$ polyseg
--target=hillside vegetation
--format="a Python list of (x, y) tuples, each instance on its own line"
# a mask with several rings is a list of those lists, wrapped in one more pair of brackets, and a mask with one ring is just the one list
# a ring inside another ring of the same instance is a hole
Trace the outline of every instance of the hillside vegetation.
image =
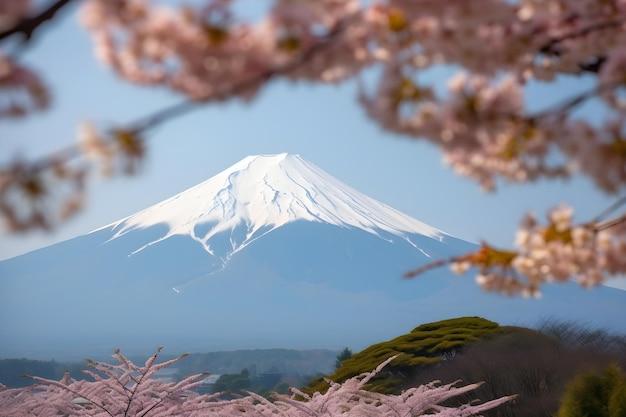
[[(345, 360), (339, 368), (326, 378), (336, 382), (342, 382), (352, 377), (363, 373), (374, 368), (387, 359), (393, 356), (399, 355), (371, 384), (371, 389), (382, 393), (398, 393), (406, 384), (410, 377), (424, 367), (438, 363), (456, 355), (456, 352), (473, 342), (494, 337), (511, 331), (511, 328), (500, 326), (496, 323), (479, 317), (463, 317), (420, 325), (407, 334), (395, 338), (391, 340), (373, 345)], [(323, 379), (318, 379), (311, 382), (306, 390), (311, 392), (322, 391), (328, 388), (328, 383)]]
[[(567, 385), (580, 374), (600, 373), (611, 364), (626, 370), (626, 337), (575, 323), (549, 320), (539, 324), (537, 329), (500, 325), (478, 317), (463, 317), (418, 326), (409, 333), (384, 342), (373, 345), (345, 360), (333, 374), (326, 376), (329, 380), (340, 382), (359, 374), (392, 356), (399, 355), (369, 385), (368, 390), (397, 394), (406, 389), (438, 380), (445, 384), (460, 380), (466, 383), (484, 381), (478, 390), (454, 400), (456, 405), (514, 394), (519, 395), (516, 401), (486, 412), (484, 416), (551, 417), (557, 413)], [(329, 385), (323, 378), (312, 380), (305, 392), (323, 391)]]

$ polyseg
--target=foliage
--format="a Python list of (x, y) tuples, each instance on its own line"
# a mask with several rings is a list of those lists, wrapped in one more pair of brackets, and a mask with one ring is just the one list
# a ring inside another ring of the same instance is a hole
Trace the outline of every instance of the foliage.
[[(518, 327), (509, 327), (507, 331), (499, 335), (474, 342), (451, 358), (416, 374), (407, 382), (408, 386), (421, 384), (434, 379), (440, 380), (445, 383), (457, 380), (478, 380), (486, 382), (471, 395), (481, 398), (493, 398), (504, 393), (518, 393), (516, 401), (484, 413), (488, 417), (525, 417), (554, 416), (557, 412), (567, 383), (579, 373), (592, 370), (600, 370), (614, 362), (626, 367), (626, 349), (616, 344), (587, 344), (588, 335), (595, 334), (606, 335), (599, 340), (618, 340), (624, 337), (604, 330), (590, 328), (581, 324), (551, 319), (539, 324), (538, 330)], [(544, 334), (545, 323), (549, 323), (551, 332)], [(460, 402), (472, 400), (468, 397), (460, 397), (455, 400)]]
[(562, 417), (626, 417), (626, 376), (617, 366), (613, 365), (606, 368), (601, 376), (595, 373), (585, 373), (578, 376), (568, 385), (559, 410), (557, 416)]
[[(376, 392), (399, 393), (406, 389), (438, 380), (445, 384), (460, 380), (485, 382), (481, 386), (466, 395), (461, 395), (447, 402), (451, 406), (458, 406), (478, 398), (496, 398), (513, 393), (517, 394), (516, 400), (484, 413), (485, 417), (525, 417), (554, 416), (557, 412), (567, 383), (579, 373), (592, 370), (601, 370), (613, 362), (626, 367), (626, 350), (622, 343), (625, 336), (611, 333), (607, 330), (592, 328), (579, 323), (550, 319), (540, 322), (537, 329), (510, 326), (502, 327), (481, 318), (461, 318), (421, 325), (408, 334), (370, 347), (356, 354), (329, 378), (341, 382), (341, 374), (359, 373), (360, 367), (367, 368), (366, 364), (375, 361), (377, 352), (401, 354), (397, 359), (386, 367), (378, 376), (370, 381), (367, 388)], [(457, 334), (464, 331), (468, 337), (466, 344), (451, 351), (441, 351), (436, 361), (430, 364), (400, 365), (401, 357), (428, 355), (428, 345), (447, 332)], [(325, 386), (321, 379), (315, 379), (305, 391), (324, 390)], [(423, 336), (429, 332), (431, 336), (420, 339), (411, 336), (418, 331)], [(600, 337), (598, 344), (590, 341), (593, 335)]]
[[(507, 330), (496, 323), (477, 317), (465, 317), (424, 324), (417, 327), (409, 333), (385, 342), (375, 344), (353, 355), (342, 363), (341, 367), (328, 377), (332, 381), (341, 382), (360, 374), (374, 367), (386, 358), (393, 356), (397, 356), (393, 363), (389, 365), (379, 379), (372, 380), (372, 388), (378, 392), (393, 393), (398, 393), (405, 383), (407, 376), (418, 372), (426, 366), (435, 364), (474, 341), (496, 335)], [(311, 382), (306, 390), (317, 391), (322, 391), (328, 387), (328, 383), (322, 379), (318, 379)]]
[[(301, 0), (273, 0), (264, 16), (254, 22), (238, 19), (229, 0), (206, 0), (195, 6), (166, 7), (143, 0), (89, 0), (82, 2), (81, 21), (93, 38), (97, 56), (123, 80), (136, 84), (171, 89), (186, 100), (135, 121), (104, 129), (96, 123), (85, 123), (80, 130), (79, 143), (42, 160), (13, 159), (0, 168), (0, 215), (11, 230), (49, 229), (78, 211), (83, 206), (87, 173), (96, 169), (106, 174), (135, 171), (147, 151), (146, 139), (151, 129), (200, 105), (237, 99), (251, 100), (275, 78), (335, 84), (353, 78), (376, 66), (380, 77), (374, 86), (361, 79), (358, 98), (368, 117), (387, 131), (425, 141), (440, 149), (445, 162), (459, 174), (475, 180), (483, 189), (492, 190), (504, 183), (523, 183), (543, 179), (568, 178), (578, 173), (590, 179), (598, 189), (617, 196), (626, 186), (626, 104), (624, 97), (626, 73), (626, 4), (620, 0), (476, 0), (472, 1), (400, 0)], [(576, 280), (588, 288), (626, 272), (626, 197), (593, 218), (575, 222), (572, 208), (564, 204), (551, 210), (543, 224), (532, 213), (523, 218), (514, 249), (499, 249), (485, 242), (473, 253), (433, 263), (407, 274), (413, 276), (429, 268), (449, 264), (459, 273), (475, 266), (479, 271), (478, 280), (484, 289), (511, 294), (538, 295), (543, 283)], [(20, 54), (0, 52), (0, 88), (6, 96), (0, 105), (0, 117), (20, 117), (48, 108), (50, 101), (44, 78), (20, 62)], [(72, 0), (56, 0), (38, 12), (34, 1), (0, 0), (0, 43), (22, 37), (18, 50), (28, 47), (43, 25)], [(527, 92), (574, 77), (591, 86), (536, 110), (527, 106)], [(423, 72), (444, 66), (458, 70), (445, 87), (427, 84)], [(585, 106), (590, 103), (598, 103), (602, 113), (589, 117)]]
[(222, 374), (219, 378), (215, 383), (213, 389), (216, 392), (227, 392), (230, 394), (244, 394), (244, 390), (249, 390), (251, 384), (250, 375), (248, 369), (244, 369), (238, 374)]
[(116, 350), (114, 357), (120, 364), (114, 365), (93, 361), (88, 361), (93, 371), (86, 371), (96, 380), (92, 382), (72, 380), (68, 374), (60, 381), (34, 377), (41, 385), (35, 388), (7, 389), (0, 387), (0, 417), (12, 417), (18, 415), (30, 415), (42, 417), (64, 416), (129, 417), (163, 417), (182, 416), (189, 417), (236, 416), (240, 415), (301, 417), (317, 415), (340, 416), (418, 416), (426, 413), (439, 416), (473, 416), (509, 401), (514, 397), (505, 397), (479, 404), (475, 403), (454, 407), (442, 405), (447, 400), (475, 389), (481, 384), (474, 384), (458, 387), (454, 384), (441, 385), (435, 382), (408, 390), (399, 395), (378, 394), (364, 390), (364, 386), (394, 358), (389, 358), (374, 370), (350, 379), (341, 384), (333, 382), (326, 393), (309, 395), (294, 389), (292, 396), (276, 395), (276, 401), (270, 401), (263, 397), (252, 393), (245, 397), (226, 400), (220, 399), (218, 394), (196, 394), (193, 389), (202, 383), (202, 374), (191, 376), (179, 382), (165, 382), (158, 379), (157, 372), (183, 358), (184, 356), (160, 363), (155, 363), (160, 349), (142, 366), (137, 366)]

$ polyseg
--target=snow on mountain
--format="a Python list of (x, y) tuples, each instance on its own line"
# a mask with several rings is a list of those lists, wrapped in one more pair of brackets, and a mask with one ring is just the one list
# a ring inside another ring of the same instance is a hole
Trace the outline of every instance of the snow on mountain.
[[(284, 153), (276, 155), (250, 156), (202, 183), (160, 203), (106, 227), (116, 231), (114, 239), (138, 228), (143, 229), (159, 224), (167, 225), (168, 233), (136, 250), (133, 254), (174, 235), (187, 235), (202, 245), (208, 253), (218, 256), (225, 261), (258, 238), (288, 223), (300, 220), (325, 223), (342, 227), (359, 228), (375, 235), (383, 231), (403, 239), (420, 249), (410, 238), (415, 232), (441, 241), (446, 234), (367, 196), (339, 181), (313, 164), (304, 160), (298, 155)], [(229, 232), (230, 247), (223, 253), (218, 253), (211, 243), (213, 237)]]
[[(251, 156), (195, 187), (126, 218), (78, 237), (0, 263), (0, 357), (73, 358), (109, 353), (116, 347), (146, 355), (162, 344), (175, 351), (204, 351), (247, 348), (360, 348), (402, 334), (423, 323), (452, 317), (477, 315), (506, 324), (531, 324), (541, 317), (561, 317), (626, 330), (621, 318), (626, 314), (626, 292), (608, 288), (585, 291), (573, 284), (548, 287), (542, 300), (512, 299), (482, 292), (470, 277), (457, 277), (444, 268), (412, 280), (403, 280), (402, 273), (433, 260), (463, 254), (477, 246), (438, 230), (358, 192), (295, 154)], [(438, 204), (435, 197), (424, 197), (424, 204)]]

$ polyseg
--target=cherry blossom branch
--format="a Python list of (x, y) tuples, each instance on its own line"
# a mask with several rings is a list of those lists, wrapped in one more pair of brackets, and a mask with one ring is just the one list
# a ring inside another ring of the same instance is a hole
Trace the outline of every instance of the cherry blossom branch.
[[(172, 362), (165, 362), (152, 366), (139, 367), (118, 353), (114, 356), (121, 363), (116, 366), (94, 361), (95, 368), (102, 370), (103, 377), (92, 382), (71, 380), (68, 375), (60, 381), (34, 377), (40, 384), (35, 391), (29, 388), (0, 391), (0, 400), (5, 407), (3, 415), (29, 415), (50, 416), (64, 415), (117, 416), (137, 416), (170, 417), (174, 415), (231, 416), (276, 416), (305, 417), (326, 415), (419, 416), (429, 413), (445, 416), (464, 416), (477, 415), (515, 399), (516, 395), (501, 397), (486, 402), (474, 401), (457, 406), (445, 405), (452, 397), (463, 403), (462, 397), (482, 386), (480, 382), (462, 386), (457, 381), (444, 385), (437, 381), (424, 385), (408, 388), (399, 395), (377, 393), (366, 390), (366, 384), (382, 370), (395, 356), (386, 360), (372, 371), (355, 376), (341, 383), (330, 382), (330, 386), (326, 392), (309, 395), (295, 388), (291, 389), (291, 395), (276, 395), (273, 401), (251, 392), (248, 396), (222, 401), (219, 394), (197, 394), (191, 390), (202, 383), (202, 374), (193, 375), (177, 383), (153, 379), (153, 370), (163, 368)], [(128, 375), (139, 371), (146, 376), (145, 384), (130, 384), (139, 401), (135, 401), (124, 393), (111, 389), (112, 385), (128, 385)], [(84, 407), (73, 403), (72, 398), (83, 398), (89, 402)]]
[[(25, 42), (28, 42), (41, 25), (48, 21), (52, 20), (59, 11), (66, 6), (73, 0), (57, 0), (39, 14), (35, 16), (24, 18), (11, 28), (4, 31), (0, 32), (0, 41), (17, 34), (22, 34)], [(18, 2), (22, 0), (14, 0)]]
[(414, 269), (407, 272), (402, 276), (405, 278), (410, 279), (423, 274), (429, 271), (460, 261), (463, 257), (452, 257), (450, 258), (437, 260), (429, 263), (425, 265)]
[[(145, 133), (160, 124), (210, 103), (235, 96), (257, 85), (261, 85), (280, 76), (284, 76), (306, 65), (319, 53), (329, 47), (359, 13), (359, 11), (336, 22), (327, 33), (286, 63), (266, 70), (239, 82), (220, 88), (207, 99), (194, 101), (189, 99), (165, 108), (131, 123), (100, 133), (90, 125), (84, 126), (81, 144), (69, 146), (43, 158), (32, 162), (18, 160), (0, 171), (0, 213), (8, 223), (10, 230), (21, 232), (33, 228), (51, 229), (57, 218), (64, 219), (77, 212), (83, 201), (84, 178), (88, 167), (69, 167), (70, 162), (84, 156), (101, 165), (101, 171), (107, 175), (112, 172), (114, 164), (120, 165), (123, 172), (132, 174), (145, 153)], [(46, 184), (64, 182), (80, 192), (56, 198), (66, 201), (58, 211), (51, 206), (55, 200), (49, 193), (62, 187), (47, 187)], [(17, 204), (23, 205), (28, 204), (28, 209), (13, 207)]]
[(513, 295), (539, 296), (541, 285), (550, 282), (564, 282), (575, 278), (582, 286), (589, 287), (602, 284), (607, 277), (626, 273), (626, 263), (623, 253), (626, 243), (626, 230), (623, 226), (626, 222), (626, 212), (614, 218), (598, 223), (602, 219), (626, 204), (626, 196), (621, 198), (589, 222), (576, 225), (572, 223), (573, 210), (566, 206), (559, 206), (548, 213), (548, 223), (544, 226), (539, 225), (533, 215), (527, 215), (517, 233), (515, 250), (507, 250), (497, 249), (484, 243), (475, 251), (463, 255), (435, 261), (405, 274), (405, 278), (412, 278), (438, 267), (449, 265), (454, 272), (463, 273), (472, 268), (478, 268), (477, 282), (486, 290)]
[(546, 110), (544, 110), (534, 115), (526, 116), (526, 120), (533, 123), (541, 119), (558, 115), (562, 115), (585, 103), (586, 101), (611, 91), (623, 84), (622, 82), (612, 81), (597, 86), (589, 90), (569, 98), (558, 104)]
[[(78, 144), (31, 163), (17, 160), (0, 172), (0, 214), (14, 231), (48, 227), (76, 212), (82, 205), (84, 178), (88, 170), (98, 166), (105, 175), (115, 172), (134, 173), (145, 155), (147, 135), (154, 127), (209, 104), (235, 98), (250, 99), (271, 80), (281, 77), (331, 83), (352, 78), (374, 63), (383, 69), (376, 94), (359, 96), (369, 116), (386, 130), (429, 141), (442, 150), (445, 162), (461, 175), (477, 180), (484, 189), (494, 190), (498, 181), (529, 182), (542, 178), (569, 178), (575, 167), (594, 181), (597, 188), (617, 195), (626, 185), (626, 102), (623, 95), (626, 70), (626, 6), (617, 3), (562, 1), (556, 9), (535, 1), (521, 5), (504, 0), (437, 2), (384, 1), (368, 6), (356, 1), (277, 2), (260, 24), (233, 23), (229, 0), (208, 1), (206, 7), (154, 8), (148, 2), (125, 0), (86, 0), (82, 21), (92, 34), (98, 56), (122, 78), (132, 83), (170, 88), (182, 94), (186, 99), (106, 131), (85, 123)], [(600, 284), (606, 276), (626, 271), (625, 215), (606, 220), (626, 203), (625, 196), (586, 224), (571, 224), (572, 210), (562, 206), (551, 211), (544, 226), (528, 215), (517, 234), (515, 251), (498, 249), (483, 243), (475, 252), (426, 265), (405, 274), (410, 278), (446, 264), (459, 273), (471, 267), (479, 269), (478, 282), (487, 290), (535, 295), (543, 283), (577, 278), (585, 287)], [(3, 91), (18, 92), (0, 111), (0, 116), (16, 117), (48, 106), (44, 87), (34, 74), (0, 55), (0, 67), (10, 68), (0, 80)], [(581, 74), (583, 70), (596, 75), (595, 88), (571, 95), (544, 110), (532, 114), (525, 108), (527, 80), (551, 82), (564, 75)], [(27, 7), (13, 8), (12, 18), (19, 23), (0, 35), (0, 41), (20, 32), (28, 43), (36, 30), (72, 0), (54, 1), (41, 15), (20, 20), (29, 11)], [(434, 88), (417, 84), (414, 73), (444, 63), (463, 69), (448, 81), (449, 95), (439, 95)], [(593, 98), (602, 100), (608, 111), (598, 122), (568, 116)], [(73, 163), (82, 157), (87, 161), (83, 167)]]
[(602, 30), (615, 28), (621, 26), (626, 22), (626, 17), (621, 19), (617, 19), (600, 22), (572, 31), (561, 36), (552, 38), (539, 48), (539, 53), (545, 54), (558, 53), (560, 51), (555, 51), (551, 48), (567, 40), (585, 36), (591, 33)]
[(39, 383), (46, 386), (50, 386), (60, 388), (62, 392), (66, 392), (71, 394), (77, 398), (83, 398), (93, 405), (101, 410), (107, 414), (111, 417), (116, 417), (99, 401), (99, 398), (92, 396), (81, 389), (82, 387), (73, 388), (71, 385), (67, 385), (60, 381), (57, 381), (30, 375), (23, 375), (24, 377), (29, 378)]
[(601, 231), (607, 230), (620, 225), (626, 223), (626, 213), (625, 213), (620, 216), (614, 219), (608, 220), (604, 222), (597, 224), (594, 230)]
[[(355, 18), (356, 14), (338, 22), (327, 34), (316, 43), (304, 51), (296, 58), (281, 66), (269, 69), (255, 76), (219, 90), (210, 100), (200, 101), (186, 100), (164, 108), (137, 120), (126, 124), (126, 127), (114, 129), (118, 131), (122, 131), (137, 136), (165, 122), (199, 108), (214, 101), (236, 95), (262, 82), (266, 82), (289, 73), (307, 64), (315, 55), (331, 45), (333, 41), (347, 26), (350, 20)], [(30, 168), (35, 171), (40, 171), (48, 169), (59, 161), (69, 161), (83, 155), (78, 145), (71, 145), (39, 160), (29, 163)]]
[(472, 114), (472, 118), (476, 121), (505, 120), (513, 122), (519, 122), (527, 125), (531, 125), (535, 124), (542, 119), (566, 114), (584, 103), (588, 100), (595, 98), (605, 93), (612, 91), (616, 88), (621, 86), (623, 83), (619, 81), (612, 81), (594, 87), (575, 96), (569, 97), (547, 109), (541, 111), (534, 114), (524, 115), (509, 113), (505, 113), (497, 111), (491, 112), (485, 112), (478, 114)]
[(213, 101), (218, 100), (237, 95), (260, 83), (268, 82), (275, 78), (285, 75), (305, 65), (319, 52), (332, 45), (333, 40), (342, 33), (348, 25), (358, 14), (354, 14), (337, 22), (331, 30), (315, 44), (305, 50), (296, 58), (291, 60), (284, 65), (264, 71), (257, 75), (230, 86), (223, 88), (215, 93), (210, 100), (204, 101), (191, 101), (187, 100), (162, 109), (135, 122), (129, 124), (129, 130), (135, 133), (140, 133), (150, 129), (164, 122), (198, 108), (203, 104), (207, 104)]

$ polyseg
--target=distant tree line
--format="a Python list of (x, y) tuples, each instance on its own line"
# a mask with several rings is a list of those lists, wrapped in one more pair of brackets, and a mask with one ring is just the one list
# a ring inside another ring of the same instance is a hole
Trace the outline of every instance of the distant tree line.
[(73, 375), (82, 375), (82, 370), (87, 368), (84, 363), (80, 363), (58, 362), (54, 360), (46, 361), (21, 358), (19, 359), (0, 359), (0, 383), (8, 387), (17, 388), (30, 385), (34, 382), (30, 379), (22, 377), (22, 375), (37, 375), (45, 378), (54, 379), (61, 379), (65, 371), (69, 371)]

